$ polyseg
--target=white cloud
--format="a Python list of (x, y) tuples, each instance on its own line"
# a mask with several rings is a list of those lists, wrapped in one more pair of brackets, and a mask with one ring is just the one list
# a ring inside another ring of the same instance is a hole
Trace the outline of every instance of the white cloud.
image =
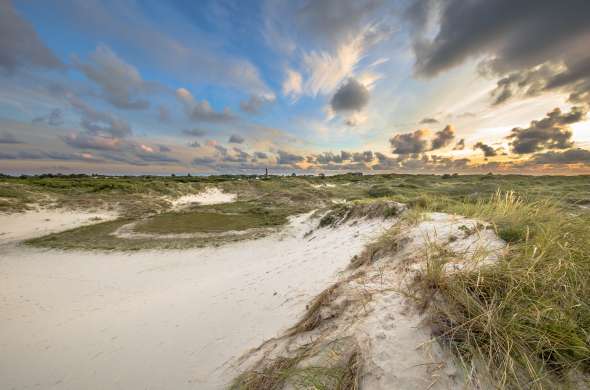
[(296, 99), (302, 92), (302, 77), (300, 73), (291, 69), (286, 69), (286, 77), (282, 85), (282, 90), (284, 95)]
[(227, 108), (222, 111), (214, 111), (207, 100), (197, 101), (187, 89), (183, 88), (177, 88), (176, 93), (177, 99), (182, 103), (189, 118), (195, 121), (210, 122), (226, 122), (234, 120), (235, 118), (234, 114)]

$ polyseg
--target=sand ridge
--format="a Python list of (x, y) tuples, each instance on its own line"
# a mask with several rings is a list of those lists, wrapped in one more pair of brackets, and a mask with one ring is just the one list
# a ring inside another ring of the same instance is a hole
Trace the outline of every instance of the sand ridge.
[[(147, 250), (135, 252), (119, 252), (43, 250), (19, 246), (1, 247), (0, 274), (0, 322), (3, 330), (0, 334), (0, 388), (21, 389), (33, 387), (64, 389), (127, 389), (132, 388), (173, 389), (222, 389), (229, 379), (226, 363), (264, 340), (278, 335), (296, 320), (309, 300), (338, 277), (338, 273), (346, 267), (350, 258), (361, 251), (364, 245), (379, 236), (393, 221), (379, 219), (353, 221), (336, 229), (323, 229), (307, 235), (319, 222), (306, 214), (292, 218), (284, 229), (264, 238), (233, 243), (220, 247), (183, 250)], [(22, 236), (38, 234), (33, 231)]]

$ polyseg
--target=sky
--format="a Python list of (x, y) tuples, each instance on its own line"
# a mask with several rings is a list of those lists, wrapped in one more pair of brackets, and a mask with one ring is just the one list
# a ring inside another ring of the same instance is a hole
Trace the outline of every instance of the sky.
[(310, 174), (340, 172), (590, 174), (590, 0), (389, 0), (240, 1), (140, 0), (0, 0), (0, 172), (10, 174), (61, 173), (141, 174), (258, 174), (264, 172)]

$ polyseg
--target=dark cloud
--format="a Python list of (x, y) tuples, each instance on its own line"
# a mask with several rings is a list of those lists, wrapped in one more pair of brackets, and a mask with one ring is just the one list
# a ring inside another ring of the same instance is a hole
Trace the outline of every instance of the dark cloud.
[(479, 149), (483, 151), (485, 157), (492, 157), (497, 155), (497, 154), (496, 150), (492, 147), (488, 145), (481, 142), (477, 142), (474, 146), (474, 149)]
[(0, 144), (22, 144), (23, 142), (21, 141), (11, 133), (7, 131), (4, 131), (4, 132), (0, 134)]
[(226, 154), (223, 156), (222, 161), (228, 162), (241, 163), (248, 162), (251, 158), (250, 154), (238, 148), (234, 147), (232, 150), (232, 153)]
[(194, 141), (190, 143), (187, 145), (190, 147), (196, 148), (201, 147), (201, 145), (198, 141)]
[(427, 134), (426, 130), (416, 130), (415, 132), (394, 135), (389, 141), (392, 148), (393, 153), (400, 155), (415, 154), (421, 153), (429, 150), (429, 142), (426, 138)]
[(60, 126), (64, 123), (62, 111), (59, 109), (53, 109), (51, 112), (46, 115), (34, 118), (32, 122), (37, 124), (42, 123), (52, 126)]
[(97, 135), (82, 133), (74, 133), (76, 134), (71, 134), (61, 137), (62, 141), (73, 148), (82, 149), (104, 150), (117, 151), (126, 148), (128, 144), (119, 138), (106, 136)]
[(115, 107), (123, 109), (144, 109), (149, 107), (149, 102), (144, 99), (137, 96), (148, 91), (151, 87), (141, 77), (137, 69), (120, 58), (108, 47), (104, 45), (99, 45), (89, 58), (89, 63), (85, 64), (75, 59), (75, 65), (87, 78), (95, 82), (101, 89), (104, 98)]
[(190, 119), (199, 122), (230, 122), (236, 119), (235, 115), (227, 108), (219, 112), (213, 110), (208, 101), (204, 100), (197, 102), (189, 91), (183, 88), (176, 89), (176, 98), (183, 104), (186, 113)]
[(537, 164), (590, 164), (590, 150), (577, 148), (575, 149), (570, 149), (562, 152), (550, 151), (543, 153), (538, 153), (532, 156), (530, 162)]
[[(314, 164), (326, 165), (329, 164), (343, 164), (347, 166), (350, 166), (352, 162), (357, 163), (366, 163), (370, 162), (374, 160), (374, 155), (372, 151), (356, 152), (340, 151), (340, 153), (325, 152), (318, 154), (307, 156), (307, 161)], [(321, 168), (329, 169), (325, 167)]]
[(435, 133), (435, 137), (432, 140), (431, 146), (431, 150), (436, 150), (449, 145), (454, 138), (454, 134), (455, 132), (453, 126), (447, 125), (444, 129)]
[[(502, 76), (494, 93), (495, 103), (501, 103), (516, 95), (534, 95), (547, 90), (562, 90), (570, 93), (570, 100), (574, 102), (590, 102), (590, 59), (587, 48), (590, 37), (590, 27), (587, 16), (590, 12), (590, 2), (583, 0), (571, 0), (566, 3), (552, 0), (523, 0), (516, 2), (509, 0), (477, 0), (466, 2), (462, 0), (416, 0), (407, 16), (413, 25), (416, 60), (415, 69), (418, 74), (424, 76), (433, 76), (472, 58), (484, 58), (480, 65), (482, 72), (488, 75)], [(433, 37), (428, 36), (428, 23), (436, 18), (440, 22)]]
[(214, 144), (213, 147), (218, 152), (223, 156), (228, 154), (228, 149), (223, 146), (218, 144)]
[(158, 145), (159, 151), (163, 153), (171, 152), (172, 150), (171, 148), (165, 145)]
[(245, 141), (243, 137), (239, 135), (235, 134), (233, 134), (229, 137), (228, 142), (231, 143), (241, 144)]
[(435, 133), (433, 137), (429, 137), (429, 132), (425, 129), (421, 129), (408, 133), (394, 135), (389, 141), (394, 154), (407, 156), (408, 155), (416, 155), (425, 152), (436, 150), (444, 147), (450, 144), (454, 138), (455, 131), (452, 125), (447, 125), (445, 128)]
[(374, 156), (373, 152), (369, 150), (369, 151), (359, 152), (355, 152), (352, 156), (352, 160), (356, 162), (366, 162), (368, 163), (373, 161), (374, 160)]
[(439, 123), (438, 119), (427, 117), (420, 120), (419, 124), (434, 124)]
[(491, 93), (494, 105), (498, 105), (507, 101), (516, 95), (521, 96), (526, 96), (530, 97), (538, 95), (544, 91), (546, 86), (546, 81), (552, 77), (558, 72), (558, 68), (551, 64), (544, 64), (532, 69), (527, 69), (520, 71), (511, 73), (497, 81), (496, 88)]
[(37, 150), (20, 150), (18, 151), (0, 151), (0, 160), (51, 160), (74, 161), (80, 161), (99, 162), (101, 160), (92, 155), (86, 154), (70, 153), (52, 152)]
[(59, 68), (63, 66), (61, 62), (54, 54), (40, 39), (32, 25), (17, 13), (10, 0), (0, 0), (0, 67), (9, 73), (14, 72), (18, 67), (35, 66), (46, 68)]
[(202, 137), (206, 135), (208, 133), (205, 130), (197, 128), (192, 128), (194, 129), (187, 129), (182, 131), (183, 134), (196, 137)]
[(340, 87), (331, 99), (331, 107), (335, 112), (344, 111), (360, 111), (368, 104), (369, 98), (369, 91), (365, 86), (353, 78), (349, 78), (347, 82)]
[(278, 150), (277, 153), (277, 163), (283, 165), (288, 165), (295, 164), (301, 162), (305, 160), (305, 158), (299, 155), (294, 154), (283, 150)]
[(89, 134), (102, 136), (121, 137), (125, 137), (131, 135), (132, 131), (128, 123), (107, 113), (97, 111), (83, 102), (83, 101), (72, 96), (69, 100), (73, 107), (80, 112), (82, 116), (81, 125)]
[(257, 159), (267, 159), (268, 157), (268, 155), (266, 153), (257, 151), (258, 152), (254, 152), (254, 157)]
[(200, 156), (202, 157), (197, 157), (192, 160), (192, 165), (198, 166), (201, 165), (208, 165), (213, 164), (217, 162), (217, 159), (213, 157), (207, 156)]
[(459, 140), (454, 147), (453, 150), (464, 150), (465, 148), (465, 141), (463, 138)]
[(507, 138), (511, 140), (510, 144), (512, 152), (518, 154), (524, 154), (536, 152), (545, 149), (569, 149), (573, 144), (572, 133), (568, 126), (585, 118), (587, 112), (586, 109), (579, 107), (573, 107), (569, 113), (562, 113), (560, 109), (556, 108), (547, 114), (546, 117), (540, 120), (532, 120), (528, 128), (513, 128), (510, 135)]
[(143, 161), (150, 163), (179, 163), (180, 161), (175, 158), (162, 153), (152, 152), (151, 153), (145, 152), (138, 152), (134, 155)]
[(268, 95), (270, 96), (252, 95), (248, 99), (240, 102), (240, 107), (242, 111), (252, 114), (258, 114), (266, 104), (267, 105), (273, 103), (275, 100), (274, 96)]
[(331, 152), (323, 152), (323, 153), (312, 156), (312, 161), (319, 164), (327, 164), (332, 162), (337, 163), (341, 163), (343, 160), (340, 154), (335, 154)]
[(464, 170), (469, 166), (470, 160), (465, 158), (457, 159), (449, 157), (434, 155), (426, 155), (426, 154), (394, 158), (390, 157), (376, 151), (375, 156), (378, 162), (371, 169), (378, 171), (382, 170), (406, 172), (410, 173), (447, 172), (455, 170)]

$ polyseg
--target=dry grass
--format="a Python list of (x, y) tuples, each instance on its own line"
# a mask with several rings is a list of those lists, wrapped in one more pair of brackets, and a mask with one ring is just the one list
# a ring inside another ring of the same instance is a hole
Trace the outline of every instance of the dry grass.
[(355, 269), (372, 263), (385, 256), (394, 254), (401, 249), (407, 240), (399, 235), (402, 224), (399, 224), (392, 227), (377, 240), (365, 246), (362, 252), (358, 255), (353, 256), (349, 265), (348, 269)]
[(352, 219), (365, 218), (388, 218), (400, 215), (405, 209), (404, 205), (390, 200), (362, 200), (334, 206), (320, 219), (319, 227), (335, 227), (344, 223)]
[(349, 358), (343, 374), (341, 379), (336, 388), (336, 390), (358, 390), (360, 385), (360, 375), (362, 367), (362, 358), (360, 352), (354, 351)]
[(325, 289), (307, 306), (307, 309), (303, 317), (292, 327), (288, 330), (287, 335), (290, 336), (310, 331), (316, 328), (324, 319), (322, 316), (322, 309), (330, 305), (333, 301), (336, 295), (336, 291), (341, 284), (338, 282)]
[(445, 254), (439, 255), (439, 261), (431, 261), (422, 278), (421, 286), (426, 291), (436, 291), (436, 296), (427, 303), (438, 339), (450, 348), (467, 364), (477, 368), (480, 374), (489, 376), (498, 388), (533, 389), (566, 388), (573, 385), (568, 379), (572, 373), (590, 372), (590, 225), (588, 219), (565, 212), (550, 201), (528, 202), (512, 193), (497, 193), (489, 200), (470, 205), (455, 205), (449, 208), (463, 215), (478, 217), (493, 223), (497, 233), (511, 243), (509, 253), (494, 266), (475, 271), (446, 274), (441, 271)]
[(312, 389), (317, 390), (358, 390), (359, 386), (362, 367), (362, 357), (357, 345), (350, 350), (341, 351), (339, 347), (340, 340), (337, 339), (327, 345), (306, 345), (295, 352), (293, 357), (282, 357), (260, 362), (257, 367), (244, 372), (235, 379), (230, 386), (230, 390), (278, 390), (286, 387), (304, 390)]
[(230, 387), (231, 390), (262, 390), (260, 389), (277, 390), (282, 389), (286, 381), (292, 373), (294, 367), (306, 356), (303, 352), (292, 358), (280, 357), (271, 361), (260, 370), (250, 370), (243, 373), (238, 377), (234, 381)]

